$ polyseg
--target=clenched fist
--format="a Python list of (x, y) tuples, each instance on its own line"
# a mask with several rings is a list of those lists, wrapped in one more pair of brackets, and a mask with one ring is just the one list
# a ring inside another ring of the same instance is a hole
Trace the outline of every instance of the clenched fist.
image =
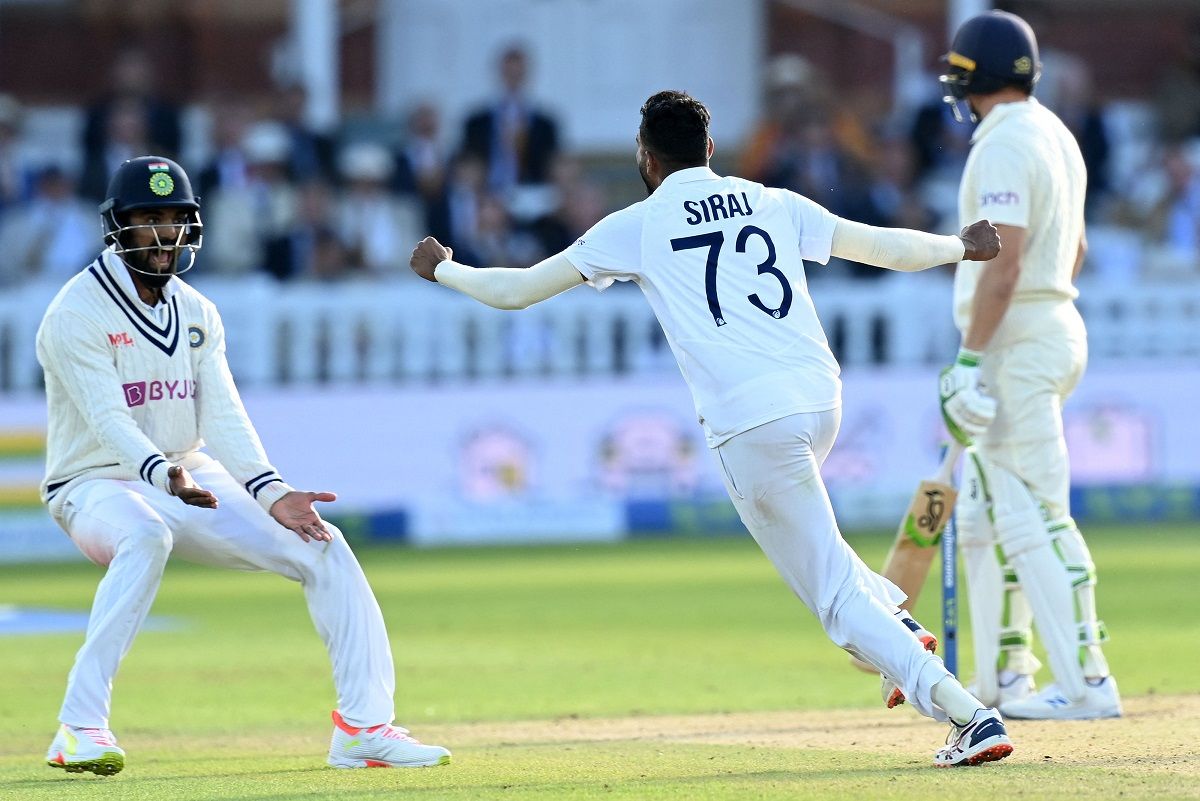
[(1000, 253), (1001, 245), (997, 230), (988, 220), (980, 220), (962, 229), (959, 236), (965, 246), (964, 260), (977, 261), (986, 261), (994, 258)]
[(410, 258), (410, 266), (417, 275), (431, 282), (437, 282), (434, 273), (437, 265), (443, 260), (452, 259), (453, 255), (452, 249), (444, 246), (433, 237), (425, 237), (414, 249)]

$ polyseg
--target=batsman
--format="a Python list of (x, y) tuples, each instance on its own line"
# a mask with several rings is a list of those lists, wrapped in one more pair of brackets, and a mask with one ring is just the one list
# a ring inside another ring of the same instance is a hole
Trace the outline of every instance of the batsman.
[[(1031, 26), (1014, 14), (992, 11), (967, 20), (956, 33), (941, 82), (956, 119), (964, 122), (963, 105), (977, 125), (959, 190), (959, 213), (962, 220), (992, 219), (1004, 245), (999, 257), (989, 262), (962, 261), (957, 268), (954, 285), (954, 317), (963, 338), (957, 360), (940, 375), (940, 405), (951, 435), (967, 448), (955, 519), (967, 577), (977, 674), (974, 692), (984, 704), (998, 704), (1004, 717), (1032, 719), (1091, 719), (1121, 716), (1120, 695), (1101, 648), (1108, 635), (1097, 617), (1095, 565), (1069, 509), (1069, 466), (1061, 410), (1085, 370), (1087, 356), (1086, 330), (1073, 301), (1079, 294), (1074, 284), (1086, 252), (1084, 200), (1087, 175), (1078, 144), (1063, 123), (1032, 96), (1040, 73), (1038, 47)], [(1031, 649), (1031, 623), (1036, 623), (1055, 681), (1038, 693), (1034, 680), (1040, 666)]]

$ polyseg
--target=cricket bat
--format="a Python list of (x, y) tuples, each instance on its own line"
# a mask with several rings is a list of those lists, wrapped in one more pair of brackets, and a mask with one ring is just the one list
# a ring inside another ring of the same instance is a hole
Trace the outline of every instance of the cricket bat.
[[(927, 577), (933, 559), (939, 552), (938, 544), (955, 504), (957, 492), (952, 483), (953, 470), (963, 449), (961, 444), (953, 441), (947, 448), (942, 461), (935, 475), (921, 482), (899, 527), (894, 542), (885, 562), (882, 574), (907, 594), (907, 599), (901, 606), (910, 612), (915, 605)], [(855, 667), (874, 673), (874, 668), (852, 657)]]

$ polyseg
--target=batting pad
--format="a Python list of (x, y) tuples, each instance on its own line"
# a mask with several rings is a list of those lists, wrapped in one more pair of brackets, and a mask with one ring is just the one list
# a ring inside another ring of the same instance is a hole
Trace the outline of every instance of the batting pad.
[(1064, 694), (1072, 700), (1082, 699), (1087, 691), (1079, 658), (1079, 633), (1072, 576), (1056, 545), (1056, 538), (1043, 518), (1042, 506), (1019, 478), (1004, 468), (980, 459), (979, 465), (992, 501), (992, 517), (1000, 549), (1014, 570), (1031, 608), (1057, 683)]
[(956, 504), (955, 521), (958, 543), (962, 553), (967, 579), (967, 589), (973, 634), (973, 647), (976, 667), (975, 690), (980, 702), (995, 707), (999, 698), (998, 671), (1004, 592), (1003, 572), (995, 551), (995, 533), (990, 520), (986, 493), (974, 450), (968, 449), (963, 471), (960, 493)]

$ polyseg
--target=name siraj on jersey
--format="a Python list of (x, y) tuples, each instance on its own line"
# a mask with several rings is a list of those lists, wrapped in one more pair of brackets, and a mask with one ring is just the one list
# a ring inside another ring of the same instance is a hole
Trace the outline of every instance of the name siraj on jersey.
[(734, 193), (714, 194), (706, 198), (698, 200), (687, 200), (683, 202), (684, 211), (688, 214), (686, 221), (688, 225), (696, 225), (702, 222), (710, 222), (720, 219), (728, 219), (735, 216), (747, 216), (753, 213), (746, 192), (740, 192), (740, 200)]

